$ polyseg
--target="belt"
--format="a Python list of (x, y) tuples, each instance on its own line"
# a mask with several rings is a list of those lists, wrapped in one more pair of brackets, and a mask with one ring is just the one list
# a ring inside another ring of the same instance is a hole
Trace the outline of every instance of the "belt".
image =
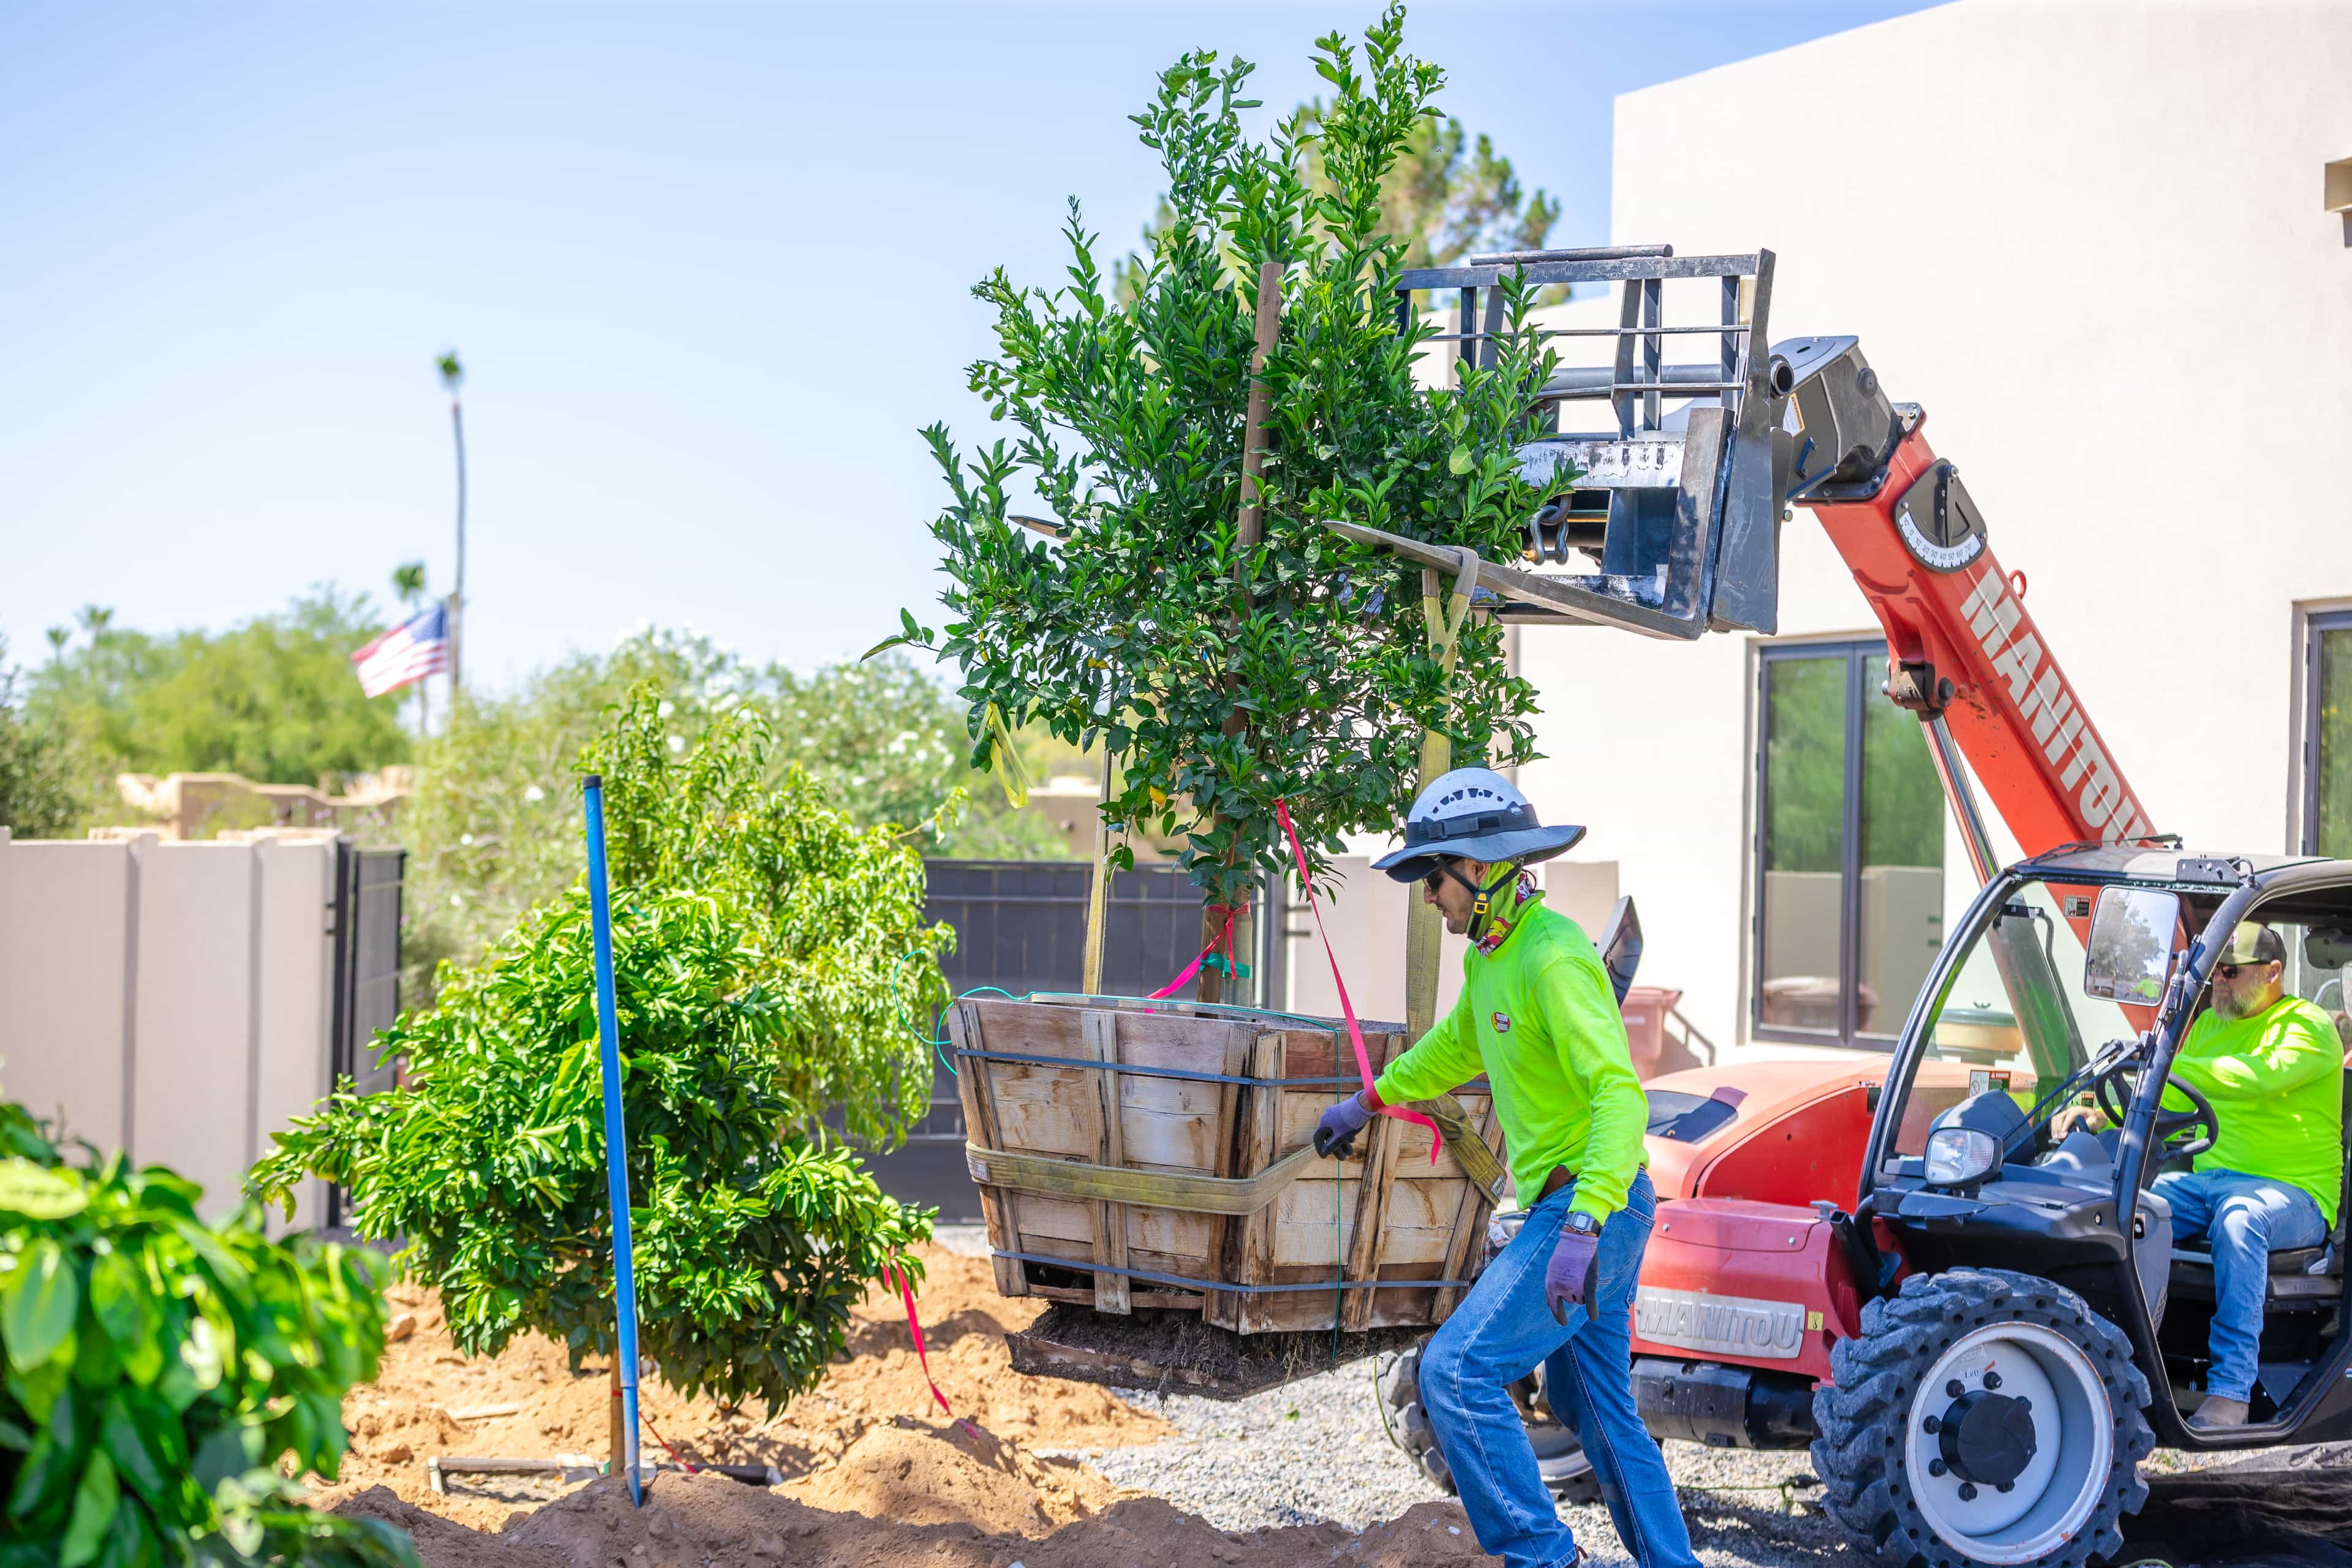
[(1575, 1180), (1578, 1173), (1563, 1164), (1555, 1166), (1546, 1178), (1538, 1199), (1538, 1204)]

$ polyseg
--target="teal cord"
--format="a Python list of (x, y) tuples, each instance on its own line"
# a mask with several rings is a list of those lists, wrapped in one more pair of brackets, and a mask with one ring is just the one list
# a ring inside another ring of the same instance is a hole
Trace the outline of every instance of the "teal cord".
[[(961, 1077), (958, 1069), (945, 1053), (949, 1041), (939, 1035), (939, 1022), (945, 1010), (944, 1005), (935, 1013), (931, 1034), (928, 1036), (917, 1031), (899, 988), (899, 978), (906, 962), (918, 955), (910, 952), (904, 954), (893, 969), (890, 981), (892, 998), (901, 1024), (912, 1037), (932, 1049), (940, 1065), (953, 1076)], [(992, 994), (1015, 1001), (1025, 999), (997, 986), (978, 986), (950, 998), (949, 1005), (966, 997), (985, 994)]]

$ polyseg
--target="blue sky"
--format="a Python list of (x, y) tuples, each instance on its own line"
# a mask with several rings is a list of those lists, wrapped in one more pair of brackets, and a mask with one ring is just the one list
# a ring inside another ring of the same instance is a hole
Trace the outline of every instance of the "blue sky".
[[(961, 368), (991, 345), (969, 284), (999, 264), (1022, 281), (1055, 281), (1063, 202), (1075, 194), (1108, 248), (1126, 248), (1154, 205), (1157, 173), (1125, 121), (1178, 52), (1210, 46), (1255, 60), (1267, 113), (1313, 93), (1310, 40), (1374, 14), (1361, 4), (1043, 6), (12, 5), (0, 16), (0, 630), (17, 661), (43, 657), (42, 630), (96, 601), (142, 628), (231, 625), (321, 581), (383, 595), (394, 564), (421, 556), (446, 590), (452, 558), (449, 430), (432, 358), (456, 345), (469, 368), (468, 676), (501, 683), (572, 648), (602, 647), (639, 620), (699, 627), (754, 658), (805, 666), (856, 654), (938, 591), (926, 521), (940, 493), (917, 429), (944, 417), (966, 446), (988, 432)], [(1566, 204), (1555, 244), (1606, 239), (1612, 95), (1920, 7), (1916, 2), (1475, 5), (1423, 2), (1408, 36), (1451, 75), (1442, 104)]]

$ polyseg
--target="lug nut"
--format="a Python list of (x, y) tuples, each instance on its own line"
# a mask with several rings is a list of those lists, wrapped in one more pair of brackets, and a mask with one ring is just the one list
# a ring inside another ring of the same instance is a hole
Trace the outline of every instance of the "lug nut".
[(1924, 1419), (1921, 1429), (1927, 1435), (1935, 1435), (1941, 1430), (1941, 1423), (1938, 1417), (1931, 1415)]
[(1931, 1476), (1940, 1477), (1946, 1474), (1948, 1468), (1944, 1460), (1938, 1458), (1930, 1460), (1927, 1468)]
[(2002, 1494), (2007, 1494), (2014, 1489), (2014, 1481), (2005, 1481), (1996, 1484), (1996, 1491)]
[(2032, 1407), (2030, 1399), (2024, 1396), (2017, 1396), (2014, 1402), (2020, 1410), (2031, 1412)]
[(1978, 1495), (1978, 1489), (1974, 1484), (1969, 1482), (1963, 1482), (1958, 1489), (1958, 1496), (1962, 1501), (1974, 1501)]
[(1948, 1382), (1946, 1392), (1948, 1396), (1956, 1399), (1961, 1396), (1966, 1391), (1963, 1384), (1956, 1378)]
[(2001, 1386), (2002, 1381), (1997, 1371), (1988, 1370), (1983, 1378), (1983, 1385), (1990, 1390), (1996, 1390)]

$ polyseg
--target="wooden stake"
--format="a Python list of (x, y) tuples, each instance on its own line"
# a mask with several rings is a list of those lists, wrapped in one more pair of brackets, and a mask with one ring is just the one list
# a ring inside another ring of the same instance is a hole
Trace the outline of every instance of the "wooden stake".
[[(1247, 616), (1250, 607), (1246, 589), (1248, 556), (1263, 541), (1262, 479), (1265, 444), (1265, 425), (1269, 413), (1269, 394), (1263, 376), (1265, 365), (1278, 340), (1284, 263), (1266, 259), (1258, 269), (1252, 375), (1245, 414), (1242, 488), (1234, 567), (1236, 619)], [(1205, 1004), (1224, 999), (1224, 973), (1204, 965), (1199, 976), (1197, 998)], [(1203, 902), (1202, 945), (1216, 942), (1224, 929), (1225, 918), (1213, 904)], [(1245, 725), (1238, 711), (1226, 721), (1225, 733), (1238, 733)]]
[[(1433, 1026), (1440, 978), (1443, 930), (1438, 913), (1416, 886), (1410, 889), (1406, 935), (1406, 1038), (1415, 1041)], [(1476, 558), (1465, 552), (1465, 568), (1457, 575), (1450, 603), (1441, 601), (1439, 570), (1425, 566), (1422, 570), (1423, 605), (1431, 649), (1437, 656), (1443, 675), (1449, 680), (1457, 661), (1459, 634), (1465, 624), (1476, 574)], [(1450, 737), (1440, 731), (1425, 729), (1422, 734), (1415, 795), (1453, 766)]]
[[(1082, 988), (1089, 995), (1102, 994), (1102, 973), (1107, 936), (1107, 891), (1111, 874), (1108, 860), (1110, 850), (1110, 829), (1098, 806), (1094, 842), (1094, 863), (1090, 886)], [(1100, 803), (1106, 806), (1112, 792), (1115, 757), (1106, 742), (1103, 760)]]
[(626, 1476), (630, 1449), (621, 1381), (621, 1357), (616, 1347), (611, 1362), (608, 1436), (609, 1473), (615, 1476)]

